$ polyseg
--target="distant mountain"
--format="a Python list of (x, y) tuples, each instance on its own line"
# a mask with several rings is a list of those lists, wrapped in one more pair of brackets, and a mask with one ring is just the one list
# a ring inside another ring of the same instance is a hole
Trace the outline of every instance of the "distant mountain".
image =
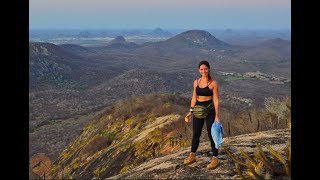
[(168, 45), (177, 46), (183, 46), (191, 48), (219, 48), (217, 49), (230, 47), (232, 46), (225, 42), (218, 39), (210, 34), (209, 32), (201, 30), (190, 30), (177, 35), (165, 41), (164, 44)]
[(90, 84), (95, 83), (91, 78), (96, 79), (95, 75), (97, 70), (103, 66), (94, 64), (98, 61), (97, 60), (88, 58), (81, 55), (85, 54), (89, 56), (92, 52), (94, 55), (94, 50), (89, 49), (76, 45), (65, 44), (61, 45), (57, 45), (49, 43), (37, 42), (30, 42), (29, 45), (29, 82), (31, 90), (34, 88), (39, 89), (37, 88), (45, 89), (50, 87), (55, 88), (59, 87), (60, 88), (66, 87), (71, 88), (77, 88), (81, 86), (86, 86)]
[(263, 60), (264, 59), (268, 59), (278, 61), (283, 60), (287, 60), (291, 59), (291, 41), (280, 39), (282, 38), (276, 38), (272, 39), (269, 39), (253, 47), (249, 48), (248, 47), (245, 51), (247, 55), (248, 56), (255, 57), (255, 58)]
[(229, 28), (225, 30), (224, 33), (232, 33), (233, 31), (233, 30)]
[(114, 38), (114, 39), (110, 41), (106, 47), (106, 48), (121, 49), (127, 49), (134, 48), (138, 47), (138, 45), (132, 42), (130, 42), (126, 41), (124, 37), (122, 36), (118, 36)]
[(137, 48), (136, 53), (142, 54), (150, 56), (163, 57), (161, 56), (171, 57), (180, 56), (189, 57), (200, 54), (202, 50), (228, 50), (234, 47), (227, 43), (218, 39), (210, 34), (209, 32), (201, 30), (191, 30), (179, 34), (173, 37), (163, 41), (146, 43)]
[(122, 36), (118, 36), (116, 37), (112, 40), (110, 42), (111, 44), (116, 43), (122, 43), (126, 42), (125, 38)]
[(285, 49), (291, 49), (291, 41), (282, 39), (280, 38), (275, 38), (273, 39), (269, 39), (257, 45), (259, 47), (268, 47), (274, 49), (280, 49), (278, 48)]
[(171, 32), (165, 31), (164, 30), (160, 28), (157, 28), (153, 30), (151, 34), (153, 35), (162, 36), (170, 36), (173, 34), (169, 33)]
[(44, 83), (48, 85), (50, 84), (61, 85), (68, 85), (68, 83), (74, 82), (78, 77), (74, 75), (77, 71), (83, 70), (84, 62), (82, 58), (65, 50), (64, 48), (54, 44), (48, 43), (41, 43), (36, 42), (32, 43), (29, 43), (29, 78), (31, 87), (38, 86), (37, 83)]

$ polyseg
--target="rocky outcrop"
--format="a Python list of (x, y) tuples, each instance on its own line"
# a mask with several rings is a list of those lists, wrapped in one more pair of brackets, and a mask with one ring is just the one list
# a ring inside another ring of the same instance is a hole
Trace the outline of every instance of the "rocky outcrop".
[[(183, 160), (189, 155), (189, 148), (182, 150), (180, 150), (172, 154), (154, 159), (144, 163), (124, 173), (107, 178), (108, 179), (181, 179), (238, 179), (240, 178), (235, 169), (235, 165), (231, 159), (221, 147), (219, 150), (219, 166), (213, 170), (207, 170), (206, 167), (209, 164), (211, 155), (209, 141), (201, 143), (197, 152), (196, 153), (198, 161), (190, 165), (183, 165)], [(280, 129), (240, 135), (232, 137), (225, 138), (223, 145), (237, 156), (241, 157), (240, 149), (246, 152), (250, 155), (253, 155), (257, 148), (256, 145), (261, 144), (263, 150), (268, 155), (266, 148), (264, 148), (266, 144), (270, 144), (273, 149), (280, 153), (284, 153), (284, 150), (291, 138), (291, 129)]]

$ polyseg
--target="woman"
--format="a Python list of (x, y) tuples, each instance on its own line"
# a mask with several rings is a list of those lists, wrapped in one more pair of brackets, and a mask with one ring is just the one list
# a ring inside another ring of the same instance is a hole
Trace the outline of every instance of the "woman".
[[(215, 146), (215, 144), (211, 135), (211, 126), (215, 121), (219, 123), (219, 119), (218, 115), (219, 109), (219, 91), (217, 82), (210, 76), (210, 64), (206, 61), (201, 61), (198, 66), (201, 77), (193, 82), (193, 86), (194, 88), (192, 97), (191, 102), (190, 112), (186, 115), (186, 121), (190, 122), (191, 115), (193, 119), (192, 121), (193, 125), (193, 136), (192, 141), (191, 152), (188, 158), (184, 160), (184, 164), (188, 165), (196, 161), (196, 157), (195, 153), (198, 147), (202, 129), (205, 121), (209, 138), (210, 139), (213, 156), (210, 163), (207, 167), (209, 170), (218, 167), (218, 150)], [(201, 105), (207, 107), (211, 103), (213, 103), (213, 107), (209, 114), (204, 118), (196, 118), (192, 113), (195, 105)]]

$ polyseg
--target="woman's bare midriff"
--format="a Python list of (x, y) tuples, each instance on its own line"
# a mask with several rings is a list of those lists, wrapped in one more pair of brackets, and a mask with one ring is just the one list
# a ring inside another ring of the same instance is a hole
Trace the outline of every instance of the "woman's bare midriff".
[(197, 101), (201, 102), (208, 101), (213, 99), (212, 96), (197, 96)]

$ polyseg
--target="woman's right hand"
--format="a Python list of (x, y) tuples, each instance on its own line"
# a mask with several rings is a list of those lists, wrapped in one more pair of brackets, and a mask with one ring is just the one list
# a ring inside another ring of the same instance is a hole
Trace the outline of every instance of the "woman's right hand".
[(190, 111), (185, 117), (185, 122), (190, 122), (192, 114)]

